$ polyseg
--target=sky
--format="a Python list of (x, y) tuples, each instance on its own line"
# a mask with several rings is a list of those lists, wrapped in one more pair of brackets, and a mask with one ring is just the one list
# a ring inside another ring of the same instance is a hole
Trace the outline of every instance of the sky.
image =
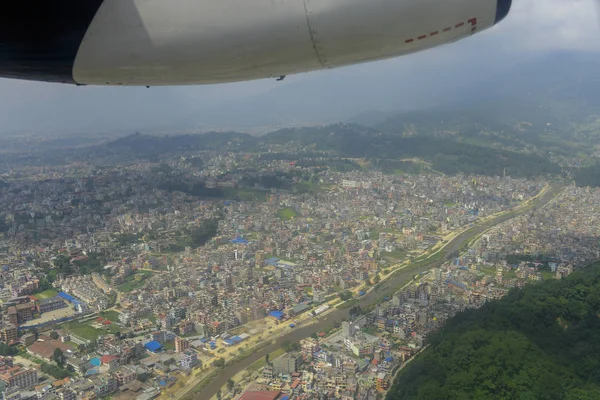
[[(129, 133), (135, 130), (160, 132), (228, 128), (270, 127), (308, 123), (325, 123), (343, 119), (360, 112), (385, 108), (415, 108), (427, 106), (456, 86), (457, 81), (482, 78), (502, 68), (510, 68), (521, 61), (541, 54), (564, 50), (597, 53), (600, 49), (599, 15), (596, 0), (513, 0), (512, 12), (502, 23), (484, 32), (453, 44), (404, 57), (332, 70), (290, 76), (282, 83), (271, 80), (263, 80), (221, 85), (149, 88), (97, 87), (78, 87), (65, 85), (0, 79), (0, 134), (29, 133), (40, 134), (118, 132)], [(410, 101), (399, 98), (397, 92), (411, 93)], [(412, 93), (428, 93), (425, 99)]]

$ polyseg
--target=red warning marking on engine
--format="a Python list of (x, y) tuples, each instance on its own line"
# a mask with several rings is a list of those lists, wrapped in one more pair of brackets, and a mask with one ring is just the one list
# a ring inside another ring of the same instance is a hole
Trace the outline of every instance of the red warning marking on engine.
[[(467, 23), (471, 25), (471, 33), (475, 33), (477, 28), (477, 19), (476, 17), (468, 20)], [(453, 27), (455, 28), (459, 28), (465, 26), (466, 22), (460, 22)], [(439, 35), (440, 31), (434, 31), (428, 34), (431, 37), (438, 35)], [(428, 35), (425, 34), (417, 37), (417, 40), (421, 40), (426, 39)], [(405, 40), (405, 43), (410, 43), (414, 42), (415, 38), (410, 38)], [(446, 28), (441, 31), (443, 32), (448, 32), (452, 30), (452, 27), (446, 27)]]
[(472, 25), (471, 32), (473, 35), (476, 32), (477, 28), (477, 18), (472, 18), (468, 20), (468, 24), (469, 23)]

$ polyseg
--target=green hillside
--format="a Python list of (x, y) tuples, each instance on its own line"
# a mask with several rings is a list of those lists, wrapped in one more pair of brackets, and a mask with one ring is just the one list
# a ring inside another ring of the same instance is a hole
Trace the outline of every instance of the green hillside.
[(451, 319), (441, 331), (431, 337), (430, 346), (400, 373), (387, 396), (387, 400), (456, 400), (460, 399), (585, 400), (600, 399), (600, 288), (600, 262), (561, 281), (549, 281), (536, 285), (530, 285), (521, 290), (513, 290), (501, 300), (488, 303), (480, 309), (463, 312)]

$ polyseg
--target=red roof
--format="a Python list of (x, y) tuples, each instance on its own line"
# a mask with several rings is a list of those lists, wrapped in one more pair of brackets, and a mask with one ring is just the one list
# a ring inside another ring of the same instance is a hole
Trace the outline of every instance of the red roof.
[(109, 320), (106, 320), (101, 323), (104, 325), (109, 325), (113, 323)]
[(120, 359), (119, 358), (118, 356), (109, 355), (105, 355), (100, 358), (102, 364), (107, 364), (116, 359)]
[(296, 389), (296, 387), (300, 384), (300, 380), (296, 379), (291, 385), (291, 389)]
[(279, 398), (282, 392), (276, 391), (248, 391), (243, 394), (238, 400), (275, 400)]
[(99, 317), (95, 319), (97, 320), (95, 321), (101, 322), (105, 319), (101, 317)]

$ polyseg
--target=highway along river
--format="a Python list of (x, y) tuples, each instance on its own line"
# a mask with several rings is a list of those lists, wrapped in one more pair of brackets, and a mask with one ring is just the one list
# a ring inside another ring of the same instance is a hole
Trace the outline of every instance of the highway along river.
[[(414, 275), (438, 266), (447, 260), (450, 254), (460, 249), (473, 238), (494, 226), (548, 204), (562, 191), (562, 187), (557, 184), (550, 186), (548, 190), (526, 206), (519, 206), (514, 210), (480, 223), (458, 235), (447, 243), (442, 249), (442, 257), (437, 257), (430, 263), (426, 263), (414, 268), (408, 267), (383, 280), (378, 288), (361, 297), (357, 304), (364, 309), (374, 304), (384, 296), (391, 296), (397, 289), (411, 280)], [(315, 332), (319, 332), (336, 323), (340, 323), (349, 318), (349, 309), (335, 309), (315, 323), (302, 327), (295, 328), (277, 338), (275, 342), (257, 351), (241, 361), (228, 365), (207, 385), (201, 391), (192, 394), (193, 389), (183, 398), (188, 399), (211, 399), (219, 389), (226, 385), (227, 381), (266, 355), (279, 349), (284, 341), (296, 342), (309, 337)]]

